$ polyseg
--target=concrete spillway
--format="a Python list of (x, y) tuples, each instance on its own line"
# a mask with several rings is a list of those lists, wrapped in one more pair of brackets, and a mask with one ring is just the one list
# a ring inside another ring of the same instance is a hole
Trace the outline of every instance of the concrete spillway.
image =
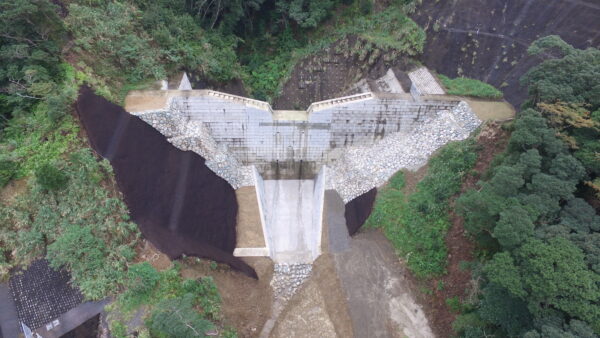
[(259, 173), (255, 172), (257, 198), (260, 206), (266, 245), (270, 256), (276, 263), (310, 263), (320, 255), (321, 251), (322, 221), (325, 173), (326, 171), (324, 167), (314, 180), (263, 180)]
[(266, 227), (272, 252), (272, 257), (275, 262), (303, 263), (312, 261), (312, 252), (316, 243), (316, 234), (312, 226), (313, 199), (314, 180), (266, 180), (264, 184), (265, 188), (265, 198), (267, 202)]

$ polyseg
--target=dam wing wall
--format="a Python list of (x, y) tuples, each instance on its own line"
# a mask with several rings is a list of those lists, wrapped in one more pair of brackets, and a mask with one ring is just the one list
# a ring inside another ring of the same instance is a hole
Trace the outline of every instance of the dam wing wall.
[[(255, 165), (266, 178), (310, 178), (317, 174), (320, 165), (335, 162), (339, 157), (344, 148), (355, 146), (370, 146), (387, 136), (396, 133), (406, 133), (442, 111), (455, 109), (459, 100), (438, 100), (424, 97), (417, 100), (408, 94), (381, 94), (365, 93), (313, 103), (306, 112), (274, 112), (268, 103), (205, 90), (201, 91), (184, 91), (170, 97), (162, 109), (138, 112), (134, 113), (166, 136), (170, 142), (182, 149), (196, 151), (207, 159), (207, 165), (211, 167), (213, 150), (207, 149), (221, 147), (222, 158), (229, 156), (236, 160), (220, 161), (217, 169), (233, 171), (227, 168)], [(250, 184), (250, 170), (243, 169), (244, 178), (235, 183), (234, 187)], [(235, 169), (233, 173), (228, 173), (221, 176), (233, 177), (241, 170)], [(213, 147), (201, 145), (216, 143)], [(292, 115), (295, 119), (282, 119)]]

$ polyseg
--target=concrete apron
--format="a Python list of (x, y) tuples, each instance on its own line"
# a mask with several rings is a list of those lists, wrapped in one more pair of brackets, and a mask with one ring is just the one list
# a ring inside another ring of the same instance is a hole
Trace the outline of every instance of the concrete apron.
[(270, 246), (272, 259), (277, 263), (311, 263), (313, 254), (316, 250), (317, 235), (317, 230), (313, 223), (313, 192), (315, 185), (315, 180), (264, 180), (264, 191), (266, 204), (265, 213), (267, 236)]
[(239, 257), (262, 256), (269, 256), (275, 263), (284, 264), (311, 264), (321, 253), (321, 242), (325, 180), (327, 168), (323, 165), (315, 179), (265, 180), (255, 168), (253, 167), (255, 188), (263, 233), (264, 237), (265, 247), (259, 248), (236, 248), (233, 254)]

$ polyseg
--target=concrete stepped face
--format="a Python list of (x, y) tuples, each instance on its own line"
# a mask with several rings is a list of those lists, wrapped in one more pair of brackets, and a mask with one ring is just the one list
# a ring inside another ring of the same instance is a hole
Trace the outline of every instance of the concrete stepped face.
[(424, 67), (422, 67), (408, 73), (408, 75), (411, 81), (413, 86), (420, 95), (442, 95), (446, 94), (442, 87), (428, 69)]
[(366, 79), (362, 79), (353, 85), (343, 94), (347, 95), (352, 95), (371, 92), (376, 93), (386, 93), (401, 94), (405, 92), (400, 83), (393, 70), (390, 68), (383, 76), (377, 79), (373, 80)]

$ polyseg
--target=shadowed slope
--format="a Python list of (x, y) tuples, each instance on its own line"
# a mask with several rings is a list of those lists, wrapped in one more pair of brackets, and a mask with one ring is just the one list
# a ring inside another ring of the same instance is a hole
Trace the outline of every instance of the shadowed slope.
[(367, 192), (355, 198), (349, 202), (345, 206), (345, 215), (346, 223), (348, 231), (351, 236), (355, 234), (365, 222), (371, 213), (377, 193), (377, 189), (373, 188)]
[(427, 39), (422, 60), (427, 66), (452, 77), (462, 75), (487, 82), (501, 89), (509, 102), (516, 106), (523, 102), (528, 92), (518, 84), (520, 77), (532, 67), (540, 62), (540, 58), (526, 55), (527, 47), (538, 38), (550, 35), (559, 35), (567, 42), (577, 48), (600, 47), (600, 2), (596, 0), (564, 0), (558, 1), (536, 0), (463, 0), (447, 1), (425, 0), (411, 17), (427, 31)]
[(113, 167), (118, 185), (129, 208), (132, 218), (138, 225), (144, 237), (172, 259), (185, 255), (207, 258), (227, 264), (253, 278), (257, 278), (256, 271), (232, 254), (236, 243), (236, 228), (237, 202), (233, 188), (224, 180), (211, 171), (205, 164), (205, 159), (195, 153), (181, 151), (173, 146), (155, 129), (138, 118), (129, 114), (122, 108), (93, 93), (91, 89), (83, 87), (77, 102), (77, 111), (93, 148), (101, 155), (109, 160)]

